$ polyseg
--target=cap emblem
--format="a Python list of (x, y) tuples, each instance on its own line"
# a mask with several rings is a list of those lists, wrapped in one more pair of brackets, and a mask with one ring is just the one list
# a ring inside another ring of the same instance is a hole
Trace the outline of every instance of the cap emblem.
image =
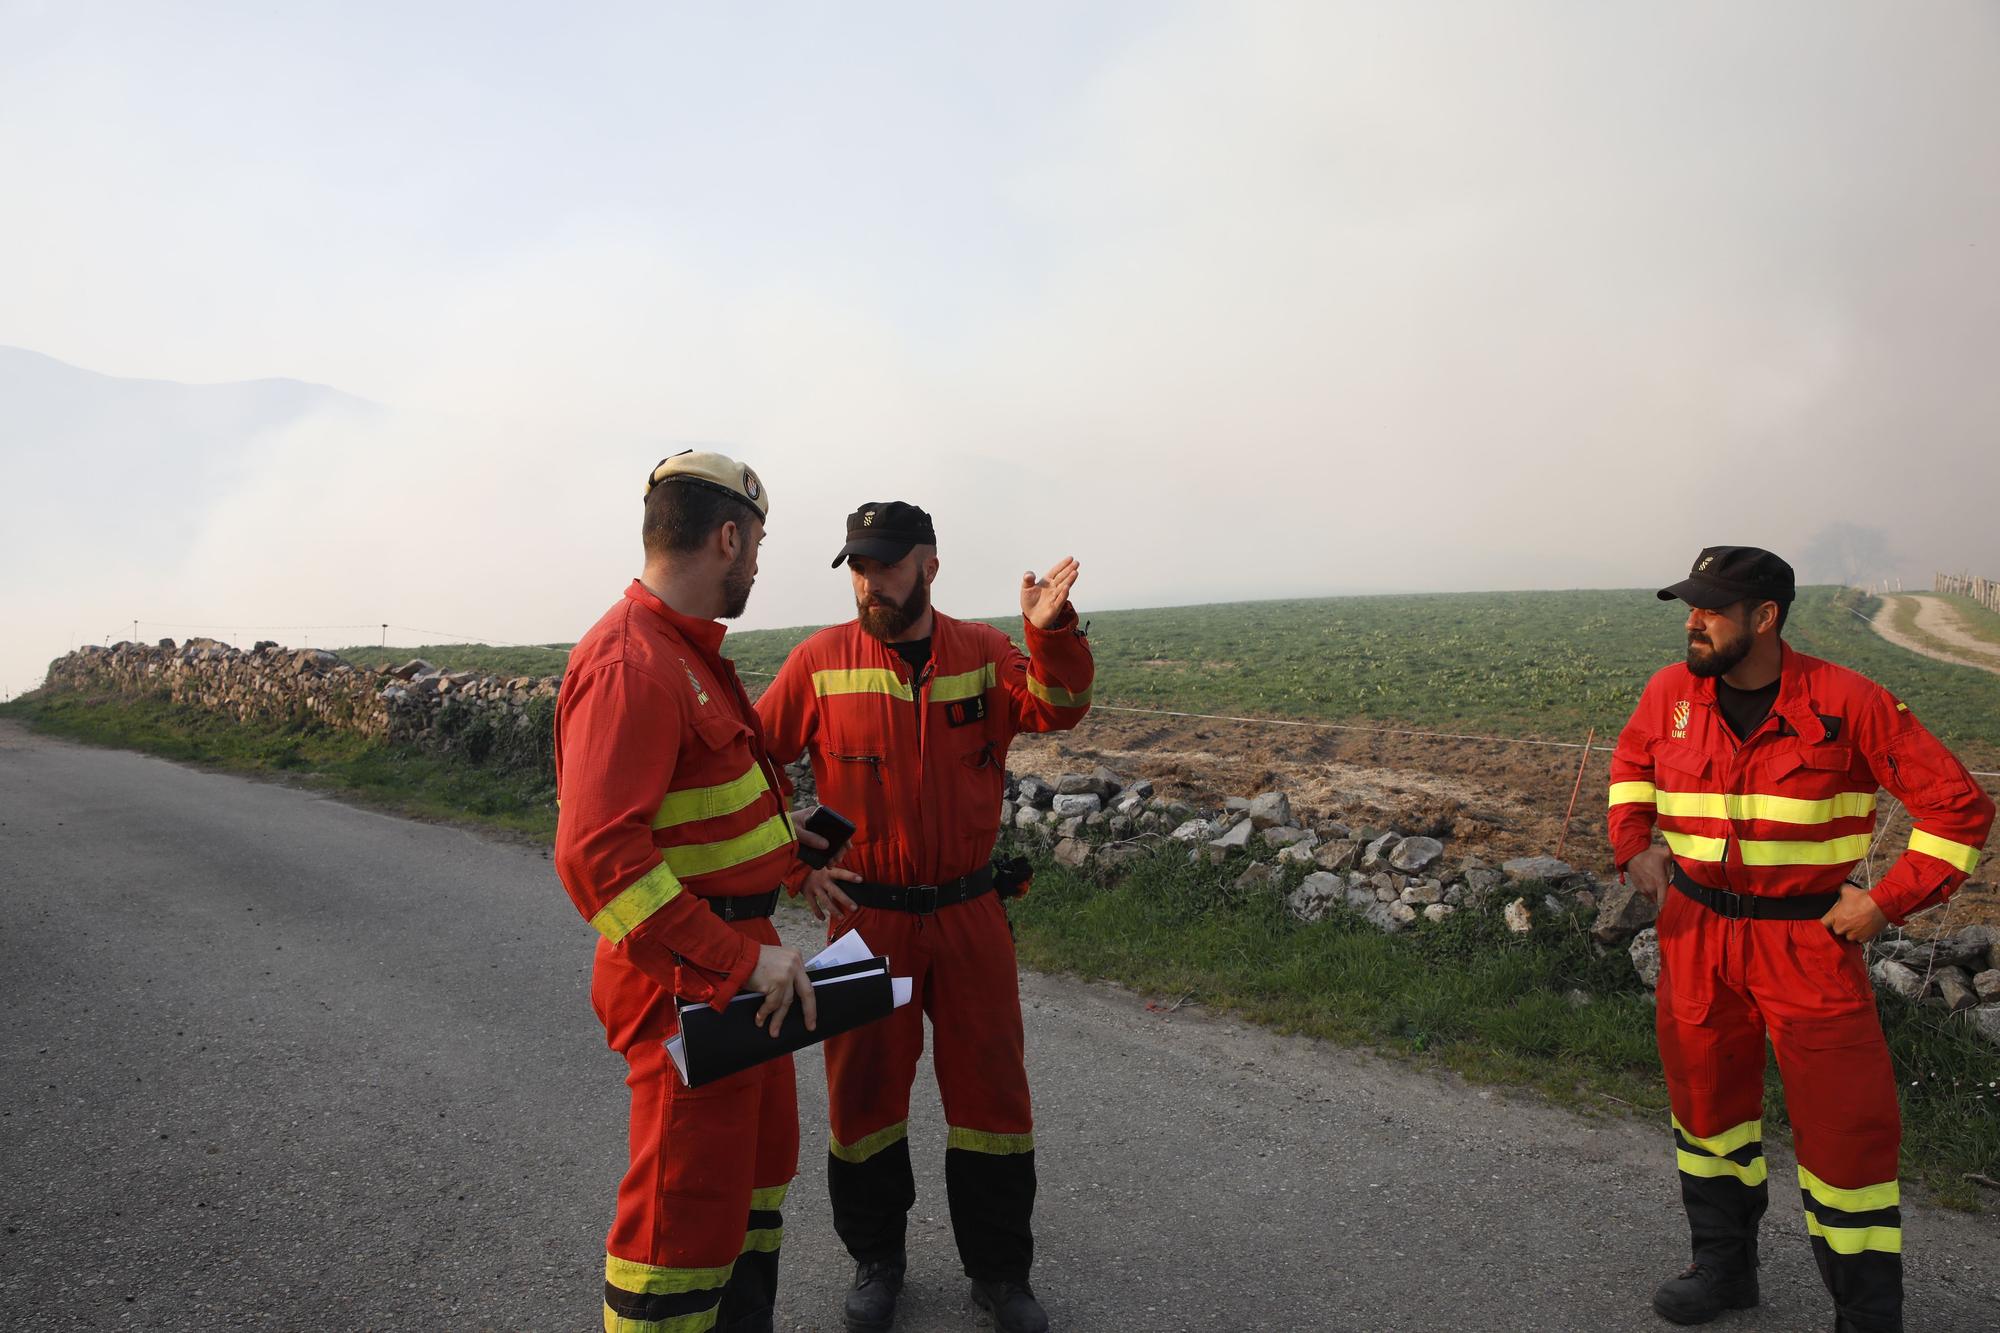
[(761, 498), (761, 485), (750, 469), (746, 467), (743, 472), (743, 488), (747, 496), (754, 501)]
[(1704, 556), (1697, 565), (1696, 572), (1705, 572), (1713, 561), (1714, 556)]
[(876, 517), (876, 511), (870, 510), (864, 513), (862, 523), (864, 527), (871, 527)]

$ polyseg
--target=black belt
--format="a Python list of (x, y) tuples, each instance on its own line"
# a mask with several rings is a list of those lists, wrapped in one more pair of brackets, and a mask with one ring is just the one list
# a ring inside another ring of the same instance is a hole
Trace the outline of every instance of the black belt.
[(866, 882), (851, 882), (840, 887), (858, 906), (928, 915), (942, 908), (973, 899), (994, 889), (993, 869), (990, 864), (964, 876), (937, 884), (900, 886)]
[(1729, 890), (1710, 888), (1695, 882), (1676, 860), (1671, 871), (1671, 882), (1676, 890), (1719, 915), (1732, 920), (1750, 919), (1777, 920), (1819, 920), (1839, 902), (1839, 892), (1778, 897), (1737, 893)]
[(718, 917), (725, 921), (735, 921), (769, 917), (773, 915), (778, 900), (779, 890), (775, 888), (765, 893), (740, 896), (718, 897), (706, 897), (702, 899)]

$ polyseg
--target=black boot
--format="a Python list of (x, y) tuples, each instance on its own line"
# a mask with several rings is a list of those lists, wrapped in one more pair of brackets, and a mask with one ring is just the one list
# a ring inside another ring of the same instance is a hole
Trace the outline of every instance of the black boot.
[(1676, 1324), (1688, 1325), (1708, 1322), (1727, 1310), (1755, 1307), (1760, 1301), (1755, 1267), (1738, 1272), (1727, 1273), (1697, 1261), (1677, 1277), (1660, 1285), (1653, 1298), (1653, 1307), (1660, 1316)]
[(973, 1279), (971, 1285), (971, 1297), (979, 1307), (992, 1315), (995, 1327), (1001, 1333), (1047, 1333), (1049, 1326), (1047, 1317), (1032, 1290), (1025, 1282), (1006, 1281), (985, 1281)]
[(898, 1298), (904, 1283), (906, 1265), (902, 1260), (881, 1262), (863, 1262), (858, 1265), (854, 1283), (845, 1300), (843, 1316), (847, 1333), (886, 1333), (893, 1325)]

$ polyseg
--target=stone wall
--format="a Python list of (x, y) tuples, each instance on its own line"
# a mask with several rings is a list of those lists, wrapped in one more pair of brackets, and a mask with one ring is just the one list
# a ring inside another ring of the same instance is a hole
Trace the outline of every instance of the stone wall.
[(163, 700), (243, 720), (287, 725), (314, 724), (360, 736), (519, 767), (547, 764), (558, 677), (506, 677), (441, 670), (417, 659), (389, 671), (359, 667), (325, 650), (287, 648), (265, 641), (246, 651), (215, 640), (196, 638), (177, 645), (171, 638), (154, 644), (123, 642), (110, 647), (85, 647), (52, 662), (44, 690)]

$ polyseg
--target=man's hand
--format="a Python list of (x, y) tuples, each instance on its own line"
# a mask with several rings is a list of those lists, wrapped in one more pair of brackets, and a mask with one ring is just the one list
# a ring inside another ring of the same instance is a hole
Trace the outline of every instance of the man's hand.
[(801, 1003), (807, 1030), (816, 1029), (816, 1003), (811, 983), (805, 971), (803, 958), (798, 950), (779, 945), (760, 945), (758, 960), (746, 982), (746, 988), (763, 994), (765, 999), (756, 1016), (756, 1021), (761, 1027), (768, 1021), (770, 1035), (775, 1038), (795, 998)]
[(839, 886), (840, 882), (860, 882), (863, 876), (834, 864), (827, 867), (812, 869), (800, 887), (815, 918), (825, 920), (829, 913), (839, 917), (856, 910), (854, 902)]
[(1664, 846), (1654, 846), (1636, 855), (1624, 867), (1625, 876), (1641, 892), (1649, 896), (1657, 906), (1663, 906), (1669, 885), (1671, 862), (1671, 850)]
[(1821, 923), (1836, 937), (1856, 943), (1867, 943), (1888, 926), (1888, 919), (1869, 893), (1853, 885), (1842, 885), (1840, 892), (1840, 901), (1821, 918)]
[(1074, 557), (1066, 557), (1038, 580), (1032, 571), (1024, 572), (1020, 590), (1021, 611), (1025, 619), (1040, 629), (1050, 629), (1055, 625), (1068, 601), (1070, 592), (1081, 569)]

